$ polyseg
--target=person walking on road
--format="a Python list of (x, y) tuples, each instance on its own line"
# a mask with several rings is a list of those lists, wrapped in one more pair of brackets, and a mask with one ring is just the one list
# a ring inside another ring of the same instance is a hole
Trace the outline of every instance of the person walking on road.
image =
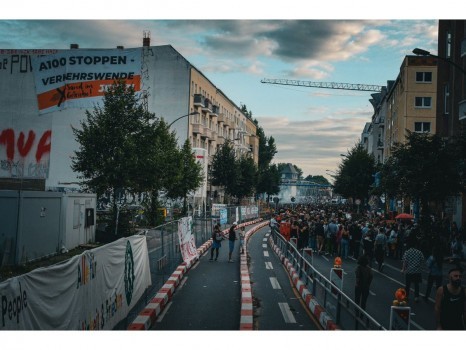
[(378, 265), (378, 269), (381, 273), (382, 272), (384, 264), (384, 258), (386, 250), (387, 243), (387, 239), (384, 228), (380, 228), (375, 238), (374, 247), (375, 260), (377, 261)]
[(428, 277), (426, 290), (424, 298), (425, 302), (428, 302), (434, 282), (435, 282), (436, 290), (442, 285), (443, 274), (442, 270), (443, 262), (443, 257), (440, 245), (433, 248), (432, 253), (426, 261), (426, 265), (429, 272)]
[(237, 222), (234, 222), (230, 228), (229, 231), (229, 238), (228, 236), (229, 244), (229, 261), (227, 262), (234, 262), (234, 260), (232, 260), (232, 254), (234, 249), (235, 241), (236, 240), (237, 240), (236, 232), (235, 230), (237, 226)]
[(437, 330), (465, 330), (466, 316), (465, 288), (461, 285), (462, 269), (458, 267), (455, 267), (449, 270), (449, 283), (438, 288), (436, 295), (435, 311), (435, 315), (437, 326)]
[(363, 255), (358, 258), (358, 265), (355, 272), (356, 273), (355, 292), (355, 302), (365, 311), (367, 299), (369, 294), (369, 290), (373, 277), (371, 268), (368, 265), (368, 260), (367, 256)]
[(402, 272), (406, 273), (405, 277), (406, 285), (405, 284), (406, 295), (406, 299), (408, 299), (411, 283), (414, 283), (414, 301), (418, 303), (419, 293), (419, 285), (422, 280), (422, 266), (424, 265), (425, 261), (424, 257), (421, 251), (416, 248), (417, 238), (413, 237), (408, 239), (407, 246), (408, 249), (405, 252), (403, 256), (403, 263)]
[(209, 260), (209, 261), (213, 261), (214, 252), (216, 252), (215, 262), (216, 261), (218, 260), (219, 250), (221, 246), (221, 242), (223, 239), (222, 232), (221, 232), (219, 224), (214, 225), (214, 231), (212, 234), (212, 242), (211, 256)]

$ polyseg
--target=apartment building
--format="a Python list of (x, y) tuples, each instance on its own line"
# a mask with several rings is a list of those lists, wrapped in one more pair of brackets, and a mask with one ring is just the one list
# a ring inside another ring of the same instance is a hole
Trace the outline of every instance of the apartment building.
[(437, 74), (437, 60), (430, 57), (406, 56), (404, 59), (400, 68), (400, 72), (392, 87), (388, 92), (387, 97), (387, 106), (385, 126), (384, 151), (384, 159), (390, 157), (393, 147), (397, 143), (402, 143), (406, 141), (407, 131), (434, 133), (436, 132), (436, 108)]
[[(188, 138), (194, 148), (203, 149), (210, 161), (218, 148), (228, 139), (233, 141), (238, 155), (249, 154), (258, 162), (258, 141), (255, 125), (226, 94), (170, 45), (150, 46), (150, 36), (145, 33), (142, 47), (126, 49), (120, 46), (112, 49), (80, 49), (77, 44), (72, 44), (69, 50), (46, 49), (42, 50), (30, 50), (0, 49), (0, 103), (2, 110), (0, 117), (0, 189), (70, 190), (78, 187), (78, 175), (71, 170), (71, 158), (79, 146), (74, 138), (72, 127), (80, 127), (80, 123), (96, 104), (102, 101), (105, 86), (113, 82), (112, 77), (124, 77), (143, 98), (143, 102), (148, 111), (165, 120), (176, 132), (180, 147)], [(203, 186), (200, 200), (205, 202), (207, 186)], [(206, 170), (204, 184), (208, 181)], [(79, 77), (85, 77), (86, 81), (80, 81)]]

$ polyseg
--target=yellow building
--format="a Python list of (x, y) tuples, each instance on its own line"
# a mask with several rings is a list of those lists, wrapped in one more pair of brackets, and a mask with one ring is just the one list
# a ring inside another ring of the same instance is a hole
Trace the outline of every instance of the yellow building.
[(387, 98), (388, 104), (385, 128), (384, 157), (387, 158), (391, 155), (393, 147), (396, 143), (402, 143), (406, 141), (407, 131), (416, 132), (427, 132), (433, 134), (436, 132), (436, 106), (437, 84), (437, 61), (430, 57), (406, 56), (401, 66), (399, 74), (392, 88), (389, 92)]

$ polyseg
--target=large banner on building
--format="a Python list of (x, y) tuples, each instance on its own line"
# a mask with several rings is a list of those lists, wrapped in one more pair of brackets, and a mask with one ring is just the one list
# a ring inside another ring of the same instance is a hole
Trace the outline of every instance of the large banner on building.
[(131, 236), (95, 249), (89, 250), (61, 264), (35, 270), (27, 274), (10, 279), (0, 284), (0, 302), (1, 306), (0, 323), (0, 330), (110, 330), (129, 313), (151, 282), (146, 236)]
[(195, 242), (195, 238), (192, 231), (193, 224), (191, 215), (190, 217), (185, 217), (179, 220), (178, 225), (178, 235), (180, 244), (180, 248), (184, 262), (188, 263), (194, 259), (199, 257), (196, 246)]
[(133, 86), (136, 91), (140, 91), (141, 81), (141, 48), (122, 50), (67, 50), (50, 55), (32, 56), (32, 67), (36, 89), (39, 112), (41, 114), (68, 108), (90, 108), (100, 101), (106, 90), (117, 80), (122, 79)]

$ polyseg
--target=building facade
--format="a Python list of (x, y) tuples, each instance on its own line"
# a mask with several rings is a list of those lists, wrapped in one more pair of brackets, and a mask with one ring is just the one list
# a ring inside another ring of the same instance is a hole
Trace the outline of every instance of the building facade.
[(390, 157), (393, 148), (396, 143), (404, 143), (406, 140), (407, 132), (426, 132), (432, 134), (436, 132), (436, 102), (437, 80), (437, 61), (429, 57), (406, 56), (401, 66), (399, 74), (387, 96), (387, 109), (385, 125), (384, 154), (384, 158)]
[[(123, 78), (135, 87), (148, 111), (165, 120), (176, 132), (180, 147), (188, 138), (193, 148), (205, 149), (209, 162), (218, 148), (228, 139), (233, 141), (238, 154), (248, 154), (258, 161), (258, 143), (255, 124), (241, 112), (240, 108), (195, 67), (170, 45), (150, 46), (150, 37), (145, 34), (142, 47), (127, 49), (120, 47), (113, 49), (81, 49), (74, 43), (69, 50), (0, 50), (0, 104), (2, 108), (0, 116), (0, 189), (69, 190), (78, 187), (78, 175), (71, 170), (71, 159), (78, 147), (71, 128), (80, 128), (80, 123), (96, 104), (101, 102), (105, 88), (117, 78)], [(198, 199), (205, 202), (208, 186), (204, 186), (205, 190)], [(205, 182), (209, 179), (205, 171)]]

